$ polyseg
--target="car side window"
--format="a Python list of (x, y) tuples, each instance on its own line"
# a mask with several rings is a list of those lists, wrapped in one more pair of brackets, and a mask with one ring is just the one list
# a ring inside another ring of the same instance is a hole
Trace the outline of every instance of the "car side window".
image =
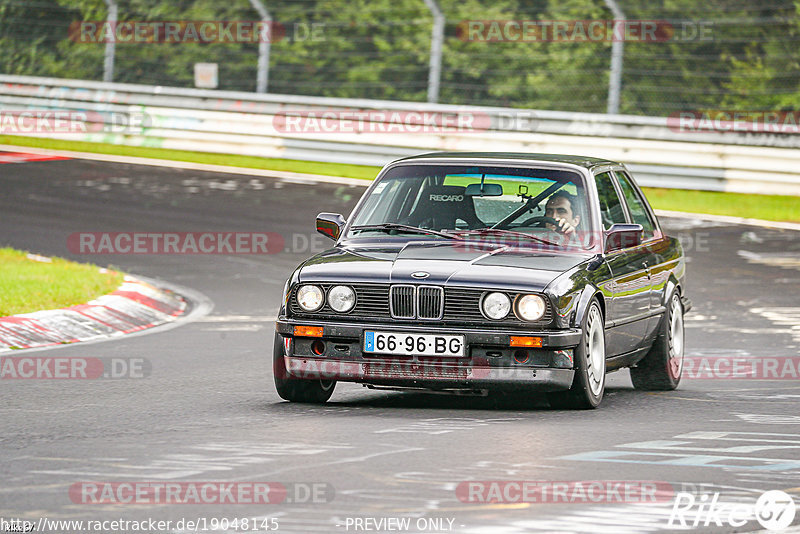
[(621, 201), (614, 186), (610, 172), (599, 173), (595, 178), (598, 192), (602, 222), (605, 229), (609, 229), (613, 224), (618, 223), (623, 224), (627, 222)]
[(645, 206), (644, 201), (640, 196), (631, 183), (630, 178), (626, 173), (617, 171), (616, 173), (621, 190), (629, 209), (633, 223), (642, 225), (644, 230), (643, 237), (644, 241), (654, 236), (656, 226)]

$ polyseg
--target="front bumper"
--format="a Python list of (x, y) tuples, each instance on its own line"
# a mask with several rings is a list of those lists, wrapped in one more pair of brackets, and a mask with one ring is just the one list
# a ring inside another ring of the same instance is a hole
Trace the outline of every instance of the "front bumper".
[(407, 364), (394, 361), (360, 362), (329, 360), (321, 358), (293, 357), (284, 356), (287, 372), (294, 378), (358, 382), (376, 385), (433, 388), (466, 388), (475, 389), (492, 388), (517, 389), (535, 385), (539, 391), (552, 391), (569, 389), (573, 381), (574, 369), (496, 367), (472, 365), (466, 366), (426, 364)]
[(429, 325), (423, 324), (406, 325), (402, 324), (370, 323), (336, 323), (303, 319), (288, 319), (281, 316), (276, 322), (276, 332), (285, 336), (293, 336), (294, 326), (323, 326), (323, 338), (358, 339), (363, 342), (363, 331), (368, 330), (393, 331), (413, 333), (456, 334), (464, 335), (467, 345), (492, 345), (508, 347), (511, 336), (534, 336), (541, 337), (543, 341), (542, 348), (574, 348), (580, 341), (581, 333), (579, 329), (552, 331), (524, 332), (519, 330), (464, 327), (448, 327), (438, 326), (434, 323)]
[[(514, 330), (479, 328), (456, 328), (433, 325), (395, 325), (364, 323), (333, 323), (322, 321), (297, 320), (281, 317), (276, 323), (276, 332), (284, 338), (284, 360), (287, 374), (295, 378), (346, 381), (386, 386), (419, 387), (436, 389), (455, 388), (494, 388), (515, 389), (533, 387), (542, 391), (564, 390), (571, 386), (574, 374), (572, 367), (572, 349), (580, 342), (580, 330), (525, 332)], [(366, 354), (362, 352), (364, 334), (366, 330), (393, 331), (404, 333), (453, 334), (464, 335), (466, 350), (464, 358), (403, 357)], [(535, 349), (517, 349), (509, 346), (511, 335), (528, 335), (542, 338), (542, 347)], [(294, 326), (323, 326), (323, 338), (293, 338)], [(310, 346), (316, 339), (325, 342), (324, 354), (313, 354)]]

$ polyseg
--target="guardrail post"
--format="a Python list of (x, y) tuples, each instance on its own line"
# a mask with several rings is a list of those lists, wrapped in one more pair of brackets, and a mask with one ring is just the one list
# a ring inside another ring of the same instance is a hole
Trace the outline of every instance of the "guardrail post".
[(620, 101), (621, 87), (621, 81), (623, 66), (624, 38), (625, 33), (623, 29), (619, 38), (617, 31), (618, 24), (622, 23), (624, 25), (626, 18), (624, 14), (614, 0), (604, 0), (605, 3), (613, 13), (615, 19), (614, 24), (614, 31), (612, 37), (612, 44), (607, 111), (608, 114), (618, 114)]
[(428, 93), (427, 100), (431, 103), (437, 103), (439, 98), (439, 92), (441, 73), (441, 61), (444, 35), (445, 17), (434, 0), (423, 0), (432, 14), (434, 19), (431, 40), (430, 60), (428, 84)]
[(251, 5), (258, 12), (262, 22), (269, 28), (268, 39), (263, 32), (259, 41), (259, 52), (257, 74), (257, 84), (256, 93), (266, 93), (268, 85), (269, 59), (271, 43), (273, 36), (272, 18), (261, 0), (250, 0)]
[(115, 0), (104, 0), (108, 8), (108, 12), (106, 21), (110, 28), (111, 32), (111, 37), (105, 46), (104, 58), (103, 79), (104, 82), (113, 82), (114, 75), (115, 47), (116, 25), (118, 17), (118, 7)]

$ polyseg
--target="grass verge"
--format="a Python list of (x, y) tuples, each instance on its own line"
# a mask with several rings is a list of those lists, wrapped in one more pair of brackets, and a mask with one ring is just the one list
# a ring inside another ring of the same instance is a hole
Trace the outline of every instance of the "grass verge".
[[(335, 163), (305, 161), (196, 152), (147, 147), (137, 147), (100, 143), (14, 136), (0, 136), (0, 144), (139, 157), (292, 172), (315, 174), (372, 180), (379, 171), (379, 167)], [(650, 203), (657, 209), (734, 216), (777, 221), (800, 222), (800, 199), (794, 196), (764, 195), (652, 188), (644, 188)]]
[(793, 196), (768, 195), (703, 191), (650, 188), (644, 188), (644, 192), (652, 206), (657, 209), (742, 217), (773, 221), (800, 222), (800, 198)]
[(0, 248), (0, 317), (36, 311), (61, 308), (83, 303), (116, 290), (123, 281), (123, 274), (112, 271), (104, 271), (94, 265), (77, 263), (59, 258), (45, 258), (10, 248)]
[(107, 143), (102, 143), (16, 136), (0, 135), (0, 144), (82, 152), (128, 156), (208, 164), (313, 174), (373, 180), (381, 167), (334, 163), (316, 162), (238, 155), (234, 155), (145, 147), (118, 145)]

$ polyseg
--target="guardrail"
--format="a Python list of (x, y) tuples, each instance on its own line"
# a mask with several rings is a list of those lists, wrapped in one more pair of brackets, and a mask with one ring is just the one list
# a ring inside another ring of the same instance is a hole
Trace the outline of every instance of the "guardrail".
[[(800, 196), (800, 135), (757, 133), (679, 131), (668, 118), (643, 117), (400, 102), (215, 91), (32, 77), (0, 75), (0, 108), (4, 112), (16, 110), (56, 110), (85, 112), (85, 126), (80, 132), (34, 131), (25, 135), (208, 152), (371, 165), (382, 165), (398, 157), (439, 150), (567, 153), (601, 157), (626, 163), (643, 186), (796, 195)], [(321, 128), (309, 128), (308, 113), (319, 117), (325, 112), (361, 117), (362, 128), (328, 132)], [(412, 113), (429, 114), (439, 120), (469, 118), (472, 126), (462, 130), (430, 127), (427, 131), (414, 131), (408, 119)], [(113, 123), (121, 116), (146, 118), (145, 123), (121, 128)], [(306, 128), (299, 132), (287, 126), (299, 117)], [(11, 133), (0, 123), (3, 133)]]

